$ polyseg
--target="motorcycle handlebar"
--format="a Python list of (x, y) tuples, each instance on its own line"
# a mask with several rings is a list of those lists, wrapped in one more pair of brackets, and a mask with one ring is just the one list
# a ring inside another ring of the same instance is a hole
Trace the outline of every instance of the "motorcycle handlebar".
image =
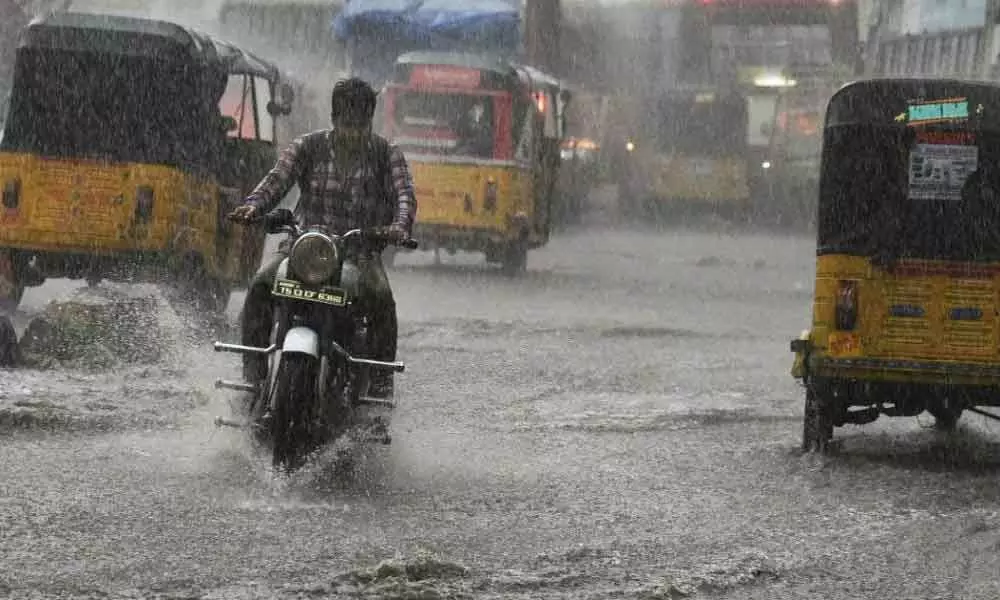
[[(278, 209), (265, 214), (255, 213), (251, 218), (239, 217), (234, 212), (227, 215), (227, 219), (231, 221), (253, 225), (264, 225), (270, 233), (278, 233), (287, 232), (297, 235), (303, 233), (292, 213), (286, 209)], [(388, 228), (383, 227), (363, 230), (355, 229), (342, 234), (341, 239), (347, 239), (358, 236), (371, 241), (386, 242), (410, 250), (416, 250), (419, 246), (419, 242), (411, 238), (400, 240), (394, 240), (390, 234)]]
[(348, 232), (341, 236), (343, 240), (352, 236), (360, 236), (365, 239), (373, 241), (385, 242), (407, 249), (414, 250), (418, 248), (419, 244), (415, 239), (410, 238), (399, 240), (394, 240), (388, 228), (382, 227), (380, 228), (373, 228), (364, 230), (356, 229)]

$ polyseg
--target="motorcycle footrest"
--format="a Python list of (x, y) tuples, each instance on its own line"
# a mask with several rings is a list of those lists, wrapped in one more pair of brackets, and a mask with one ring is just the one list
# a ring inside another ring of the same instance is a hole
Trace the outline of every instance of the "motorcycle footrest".
[(215, 381), (215, 389), (228, 389), (238, 391), (255, 393), (259, 390), (256, 385), (247, 383), (230, 381), (220, 379)]
[(214, 420), (214, 424), (217, 428), (228, 427), (238, 429), (245, 429), (246, 425), (243, 423), (231, 420), (226, 419), (218, 415)]
[(278, 345), (273, 345), (266, 347), (246, 346), (244, 345), (219, 342), (215, 342), (213, 347), (216, 352), (232, 352), (244, 354), (249, 354), (268, 355), (278, 350)]
[(395, 408), (395, 402), (390, 399), (384, 399), (367, 396), (363, 396), (358, 398), (357, 402), (362, 405), (377, 406), (387, 408)]
[(398, 362), (388, 362), (348, 356), (348, 360), (352, 363), (360, 365), (365, 365), (376, 368), (390, 370), (400, 373), (405, 372), (405, 364)]

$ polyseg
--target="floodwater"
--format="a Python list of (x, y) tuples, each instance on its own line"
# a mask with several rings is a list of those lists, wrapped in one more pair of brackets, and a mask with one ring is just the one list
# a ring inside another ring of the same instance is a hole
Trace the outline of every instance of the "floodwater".
[[(401, 358), (409, 367), (396, 381), (400, 406), (394, 417), (392, 446), (371, 450), (354, 482), (333, 481), (323, 455), (290, 479), (275, 477), (238, 431), (214, 429), (211, 418), (228, 412), (229, 394), (212, 389), (214, 378), (236, 376), (237, 358), (211, 352), (211, 339), (185, 334), (183, 322), (171, 314), (174, 353), (159, 364), (96, 374), (83, 371), (0, 371), (0, 408), (73, 413), (72, 426), (6, 427), (0, 464), (0, 592), (15, 597), (636, 598), (981, 598), (998, 597), (998, 427), (978, 416), (964, 416), (957, 434), (935, 432), (927, 415), (840, 429), (841, 453), (828, 459), (798, 453), (803, 393), (791, 376), (788, 342), (807, 326), (812, 294), (813, 242), (806, 237), (582, 228), (560, 235), (529, 257), (529, 273), (513, 280), (482, 264), (480, 256), (445, 256), (437, 266), (427, 252), (402, 256), (391, 273), (401, 319)], [(70, 284), (55, 282), (29, 292), (19, 326), (52, 295), (73, 293)]]

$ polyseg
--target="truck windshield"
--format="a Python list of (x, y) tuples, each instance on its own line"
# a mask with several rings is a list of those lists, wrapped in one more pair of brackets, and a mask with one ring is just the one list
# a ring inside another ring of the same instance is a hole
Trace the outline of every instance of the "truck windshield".
[(404, 151), (442, 153), (487, 158), (494, 155), (494, 103), (491, 96), (472, 94), (413, 91), (404, 91), (395, 95), (394, 129), (397, 133), (395, 141)]
[(747, 143), (747, 109), (745, 101), (742, 97), (698, 101), (694, 99), (665, 99), (659, 102), (659, 112), (655, 116), (659, 129), (658, 133), (660, 150), (664, 152), (704, 156), (724, 156), (743, 152)]

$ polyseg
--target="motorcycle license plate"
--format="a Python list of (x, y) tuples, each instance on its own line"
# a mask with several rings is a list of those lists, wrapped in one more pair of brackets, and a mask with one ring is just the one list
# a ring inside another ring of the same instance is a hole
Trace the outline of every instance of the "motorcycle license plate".
[(315, 302), (338, 306), (344, 306), (346, 302), (346, 294), (344, 290), (336, 288), (308, 289), (301, 283), (293, 280), (277, 279), (271, 292), (274, 296), (310, 302)]

